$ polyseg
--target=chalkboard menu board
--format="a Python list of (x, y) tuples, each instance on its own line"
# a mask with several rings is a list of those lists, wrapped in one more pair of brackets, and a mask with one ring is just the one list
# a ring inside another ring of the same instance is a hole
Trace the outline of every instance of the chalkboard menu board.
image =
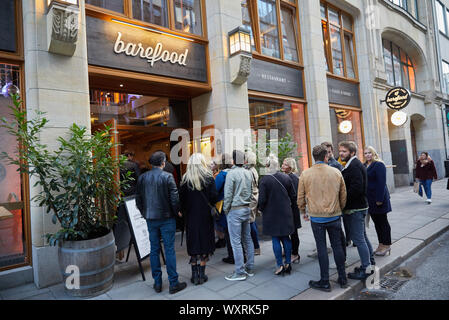
[(0, 51), (17, 52), (16, 33), (16, 15), (15, 11), (16, 1), (14, 0), (1, 0), (0, 3)]

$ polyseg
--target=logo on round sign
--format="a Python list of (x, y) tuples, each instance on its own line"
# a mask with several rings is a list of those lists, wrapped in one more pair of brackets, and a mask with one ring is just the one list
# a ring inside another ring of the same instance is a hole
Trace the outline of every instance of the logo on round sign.
[(400, 110), (406, 107), (407, 107), (411, 100), (411, 94), (409, 90), (405, 88), (401, 87), (396, 87), (392, 89), (387, 93), (385, 101), (388, 107), (394, 110)]

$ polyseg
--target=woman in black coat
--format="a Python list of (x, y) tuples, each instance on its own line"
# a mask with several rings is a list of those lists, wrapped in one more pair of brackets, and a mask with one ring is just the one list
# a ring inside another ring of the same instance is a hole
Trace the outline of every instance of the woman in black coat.
[[(279, 164), (276, 157), (270, 156), (267, 162), (267, 169), (269, 174), (265, 175), (261, 180), (259, 186), (259, 190), (258, 209), (262, 212), (263, 222), (263, 233), (272, 237), (272, 243), (277, 265), (276, 275), (290, 274), (291, 270), (291, 258), (292, 244), (289, 236), (293, 233), (294, 229), (292, 207), (292, 203), (296, 202), (294, 187), (288, 175), (278, 172), (279, 168)], [(281, 242), (283, 247), (285, 255), (285, 263), (283, 263)]]
[(389, 192), (386, 183), (386, 167), (379, 157), (376, 151), (373, 147), (367, 147), (364, 152), (365, 160), (365, 166), (367, 166), (368, 187), (367, 194), (369, 208), (368, 212), (374, 223), (379, 242), (379, 247), (375, 250), (374, 254), (378, 256), (384, 256), (391, 253), (391, 229), (386, 214), (392, 211)]
[(206, 263), (210, 255), (214, 254), (215, 246), (214, 219), (211, 214), (211, 206), (214, 206), (217, 201), (218, 196), (213, 175), (207, 164), (203, 155), (198, 153), (192, 155), (189, 160), (186, 173), (182, 180), (179, 195), (180, 193), (181, 212), (185, 218), (187, 251), (191, 258), (190, 262), (192, 269), (192, 276), (191, 281), (194, 285), (205, 283), (208, 279), (205, 273)]
[[(300, 211), (297, 204), (297, 200), (292, 203), (292, 208), (294, 227), (294, 232), (290, 236), (292, 243), (292, 263), (300, 263), (299, 246), (300, 242), (298, 234), (298, 229), (302, 227), (301, 222), (300, 215)], [(295, 159), (291, 158), (286, 158), (283, 163), (281, 170), (288, 175), (293, 185), (295, 193), (295, 200), (297, 194), (299, 179), (298, 175), (298, 171)]]

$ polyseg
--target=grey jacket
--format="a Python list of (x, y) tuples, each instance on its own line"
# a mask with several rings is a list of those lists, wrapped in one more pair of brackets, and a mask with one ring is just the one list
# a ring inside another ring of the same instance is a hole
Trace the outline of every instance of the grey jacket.
[(340, 172), (342, 171), (344, 167), (334, 158), (328, 160), (328, 165), (339, 170)]
[(227, 215), (232, 208), (244, 206), (249, 206), (251, 202), (252, 192), (252, 182), (253, 178), (252, 173), (248, 170), (242, 167), (233, 166), (231, 170), (227, 173), (225, 185), (224, 190), (224, 199), (223, 210)]

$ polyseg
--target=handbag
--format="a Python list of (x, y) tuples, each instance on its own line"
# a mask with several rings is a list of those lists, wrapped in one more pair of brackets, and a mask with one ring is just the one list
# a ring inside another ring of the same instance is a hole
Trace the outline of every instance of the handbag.
[(419, 182), (414, 181), (416, 182), (414, 182), (414, 186), (413, 189), (414, 193), (419, 193)]
[(218, 211), (216, 207), (211, 205), (206, 197), (202, 191), (200, 191), (200, 192), (202, 196), (205, 200), (210, 209), (210, 213), (212, 217), (216, 219), (220, 216), (220, 212)]

